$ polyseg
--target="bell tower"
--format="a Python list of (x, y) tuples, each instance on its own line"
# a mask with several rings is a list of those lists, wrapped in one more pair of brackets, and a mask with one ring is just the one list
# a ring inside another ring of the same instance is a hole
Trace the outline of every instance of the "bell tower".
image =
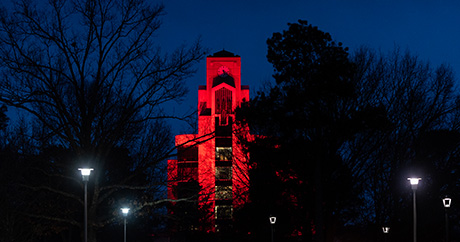
[(185, 182), (196, 181), (200, 186), (198, 202), (200, 211), (206, 211), (207, 216), (200, 218), (201, 224), (207, 224), (199, 230), (218, 232), (227, 229), (233, 218), (233, 212), (243, 206), (248, 198), (248, 155), (243, 153), (241, 144), (237, 141), (237, 137), (243, 137), (250, 138), (249, 130), (245, 127), (239, 127), (235, 122), (235, 108), (245, 102), (249, 101), (249, 87), (241, 84), (241, 57), (230, 52), (223, 50), (207, 57), (206, 66), (206, 85), (198, 86), (198, 134), (176, 135), (176, 147), (178, 147), (178, 160), (168, 160), (168, 196), (173, 199), (182, 197), (176, 192), (178, 187)]
[(228, 124), (228, 115), (233, 114), (234, 109), (241, 104), (242, 101), (249, 101), (249, 88), (246, 86), (241, 87), (241, 58), (228, 51), (223, 50), (207, 57), (206, 67), (207, 65), (206, 86), (199, 86), (199, 108), (209, 108), (212, 116), (219, 119), (219, 124), (224, 125)]

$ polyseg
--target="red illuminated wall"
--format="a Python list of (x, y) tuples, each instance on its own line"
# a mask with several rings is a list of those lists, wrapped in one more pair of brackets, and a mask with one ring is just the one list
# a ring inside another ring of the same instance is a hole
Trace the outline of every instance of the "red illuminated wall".
[[(243, 152), (235, 136), (251, 138), (248, 128), (237, 126), (234, 121), (234, 111), (242, 102), (249, 101), (249, 87), (241, 85), (241, 61), (240, 57), (224, 50), (207, 57), (206, 70), (207, 68), (206, 85), (198, 87), (198, 134), (186, 134), (176, 136), (176, 145), (178, 149), (178, 160), (168, 160), (168, 198), (178, 199), (177, 186), (196, 179), (202, 188), (199, 193), (199, 206), (208, 213), (200, 218), (205, 226), (199, 229), (207, 231), (218, 231), (224, 229), (226, 223), (232, 219), (234, 211), (241, 207), (248, 199), (248, 157)], [(169, 212), (174, 214), (174, 203)]]

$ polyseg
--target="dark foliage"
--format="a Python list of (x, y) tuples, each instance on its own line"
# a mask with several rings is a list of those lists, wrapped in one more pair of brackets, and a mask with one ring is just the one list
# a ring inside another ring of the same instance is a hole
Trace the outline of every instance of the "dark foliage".
[(8, 123), (9, 119), (6, 114), (7, 110), (7, 109), (6, 105), (2, 105), (0, 108), (0, 131), (5, 131), (6, 128)]
[[(243, 109), (244, 119), (250, 124), (252, 129), (266, 136), (249, 146), (252, 160), (257, 162), (257, 167), (252, 173), (253, 202), (266, 200), (271, 193), (274, 200), (267, 212), (283, 208), (279, 215), (290, 214), (280, 226), (287, 225), (279, 232), (286, 237), (297, 236), (305, 240), (313, 236), (323, 240), (326, 229), (333, 235), (336, 223), (340, 223), (340, 219), (337, 215), (353, 196), (350, 170), (343, 162), (340, 155), (340, 147), (360, 128), (358, 122), (368, 122), (358, 117), (369, 115), (361, 114), (360, 110), (352, 106), (356, 94), (353, 79), (355, 67), (348, 59), (347, 50), (334, 42), (329, 34), (323, 32), (303, 21), (295, 24), (289, 24), (289, 29), (280, 33), (276, 33), (268, 41), (268, 59), (273, 65), (275, 69), (274, 77), (277, 84), (267, 94), (261, 93), (250, 104), (247, 112)], [(272, 140), (269, 148), (263, 145), (265, 139)], [(276, 184), (266, 183), (262, 184), (262, 180), (272, 181)], [(260, 158), (257, 153), (269, 154)]]
[[(406, 178), (415, 174), (423, 179), (418, 192), (419, 214), (419, 241), (434, 241), (443, 235), (443, 214), (441, 200), (445, 193), (457, 198), (459, 174), (458, 95), (455, 91), (452, 70), (445, 65), (434, 69), (408, 53), (401, 55), (398, 49), (388, 55), (378, 55), (365, 48), (358, 50), (350, 58), (346, 48), (333, 41), (330, 35), (321, 31), (304, 21), (289, 24), (288, 30), (274, 34), (268, 41), (268, 60), (274, 65), (274, 77), (276, 84), (259, 93), (248, 106), (242, 107), (237, 113), (238, 122), (247, 122), (253, 132), (260, 136), (246, 145), (251, 155), (251, 202), (240, 217), (243, 228), (259, 239), (266, 239), (269, 228), (268, 217), (271, 213), (280, 216), (276, 228), (278, 237), (285, 241), (383, 241), (381, 226), (386, 225), (391, 226), (391, 241), (406, 241), (411, 239), (412, 209), (412, 194)], [(458, 217), (451, 215), (450, 218), (458, 223)]]

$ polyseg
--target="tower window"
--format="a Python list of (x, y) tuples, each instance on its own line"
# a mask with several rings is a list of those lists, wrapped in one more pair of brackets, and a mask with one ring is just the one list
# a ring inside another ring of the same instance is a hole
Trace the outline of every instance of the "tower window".
[(230, 147), (216, 147), (216, 161), (231, 161), (232, 159), (232, 148)]
[(215, 196), (216, 200), (225, 200), (232, 199), (232, 186), (215, 186)]
[(227, 123), (227, 115), (232, 113), (232, 91), (229, 90), (223, 87), (215, 92), (215, 113), (217, 114), (221, 114), (220, 123), (222, 125), (226, 125)]
[(219, 180), (231, 180), (232, 178), (232, 167), (216, 167), (216, 179)]
[(232, 219), (233, 207), (230, 205), (219, 205), (215, 207), (215, 218), (218, 219)]

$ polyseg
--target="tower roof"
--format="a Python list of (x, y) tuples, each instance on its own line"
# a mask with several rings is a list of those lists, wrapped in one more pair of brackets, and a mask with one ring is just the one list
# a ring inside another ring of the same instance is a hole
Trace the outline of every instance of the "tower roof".
[(235, 87), (235, 81), (233, 77), (229, 76), (221, 77), (223, 76), (218, 76), (213, 79), (213, 83), (212, 87), (214, 87), (220, 85), (221, 83), (225, 83), (233, 87)]
[(223, 49), (223, 50), (220, 51), (215, 53), (214, 54), (209, 56), (210, 57), (238, 57), (240, 56), (236, 55), (235, 54), (230, 52)]

